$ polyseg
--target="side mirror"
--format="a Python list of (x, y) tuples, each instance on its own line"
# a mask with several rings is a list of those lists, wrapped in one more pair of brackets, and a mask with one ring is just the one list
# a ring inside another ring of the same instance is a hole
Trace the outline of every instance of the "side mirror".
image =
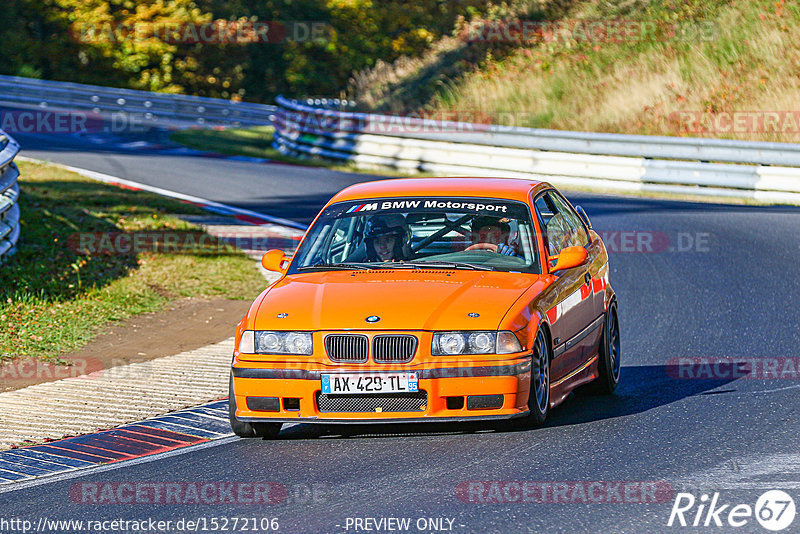
[(283, 273), (287, 270), (288, 266), (285, 253), (282, 250), (274, 249), (265, 253), (262, 258), (262, 265), (266, 270)]
[(578, 205), (579, 206), (575, 206), (575, 209), (578, 214), (583, 221), (589, 229), (592, 229), (592, 226), (587, 214), (586, 213), (582, 206)]
[(557, 261), (555, 266), (549, 269), (551, 273), (561, 270), (579, 266), (585, 263), (587, 258), (587, 252), (585, 248), (577, 246), (579, 247), (565, 247), (559, 255), (549, 257), (549, 260), (556, 259)]

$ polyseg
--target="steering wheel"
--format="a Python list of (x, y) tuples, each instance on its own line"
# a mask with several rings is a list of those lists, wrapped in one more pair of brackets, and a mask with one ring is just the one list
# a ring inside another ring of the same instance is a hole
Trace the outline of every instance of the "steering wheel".
[(464, 251), (484, 250), (497, 253), (497, 245), (490, 243), (478, 243), (468, 246)]

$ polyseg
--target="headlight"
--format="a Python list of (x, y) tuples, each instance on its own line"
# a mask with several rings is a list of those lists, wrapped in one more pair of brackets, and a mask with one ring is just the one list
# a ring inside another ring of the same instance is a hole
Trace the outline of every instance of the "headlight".
[(489, 354), (495, 352), (497, 333), (492, 331), (474, 331), (472, 332), (450, 332), (434, 333), (433, 338), (432, 355), (481, 354)]
[(312, 336), (310, 332), (259, 331), (245, 331), (242, 335), (239, 348), (239, 353), (312, 355), (313, 351)]
[(435, 334), (433, 340), (433, 355), (444, 355), (461, 354), (465, 353), (466, 343), (465, 337), (462, 333), (455, 332)]
[(489, 353), (494, 351), (495, 347), (495, 334), (488, 332), (473, 332), (467, 336), (468, 341), (467, 345), (471, 350), (471, 352), (478, 353)]
[(291, 332), (286, 334), (284, 341), (284, 345), (286, 352), (295, 354), (312, 355), (312, 337), (310, 333), (302, 332)]
[(497, 332), (493, 331), (465, 331), (463, 332), (442, 332), (433, 334), (432, 354), (436, 356), (447, 355), (457, 355), (462, 354), (466, 355), (485, 354), (508, 354), (522, 351), (522, 347), (514, 334), (508, 331)]
[(476, 331), (468, 332), (444, 332), (433, 334), (432, 355), (482, 354), (489, 354), (495, 352), (497, 333), (492, 331)]
[(259, 352), (282, 352), (282, 339), (277, 333), (271, 332), (265, 332), (263, 331), (258, 333), (257, 339)]

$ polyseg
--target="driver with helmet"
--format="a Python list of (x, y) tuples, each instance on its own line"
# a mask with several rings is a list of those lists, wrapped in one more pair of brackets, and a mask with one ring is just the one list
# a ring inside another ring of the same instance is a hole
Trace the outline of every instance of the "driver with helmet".
[(518, 252), (513, 244), (509, 244), (508, 240), (510, 233), (510, 225), (508, 219), (489, 216), (476, 216), (472, 221), (471, 226), (471, 230), (473, 245), (469, 246), (466, 250), (485, 250), (497, 253), (503, 255), (518, 256)]

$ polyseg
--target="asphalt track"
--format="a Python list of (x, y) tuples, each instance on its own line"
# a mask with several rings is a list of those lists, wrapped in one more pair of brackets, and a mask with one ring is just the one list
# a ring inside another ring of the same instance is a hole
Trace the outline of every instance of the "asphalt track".
[[(571, 200), (584, 206), (596, 229), (606, 232), (649, 232), (664, 249), (628, 251), (619, 234), (606, 234), (611, 248), (611, 282), (618, 293), (623, 353), (622, 383), (614, 397), (572, 397), (552, 412), (546, 426), (538, 429), (460, 425), (352, 427), (297, 425), (284, 430), (278, 441), (233, 440), (135, 464), (0, 494), (0, 516), (7, 518), (170, 520), (232, 516), (278, 518), (281, 532), (356, 532), (347, 518), (411, 518), (412, 533), (419, 518), (452, 518), (451, 532), (650, 532), (673, 531), (720, 532), (766, 532), (752, 517), (744, 527), (667, 528), (674, 492), (655, 503), (585, 503), (574, 493), (551, 502), (482, 503), (457, 489), (475, 481), (527, 481), (549, 483), (584, 481), (652, 481), (699, 495), (720, 492), (720, 504), (754, 504), (763, 491), (782, 488), (800, 504), (800, 400), (797, 373), (777, 378), (675, 379), (674, 357), (756, 358), (797, 357), (800, 340), (798, 305), (800, 296), (800, 208), (694, 204), (687, 202), (567, 193)], [(48, 159), (304, 222), (339, 188), (371, 177), (299, 167), (124, 149), (72, 139), (16, 134), (27, 156)], [(94, 505), (74, 502), (68, 491), (75, 482), (109, 482), (159, 483), (182, 481), (273, 482), (286, 486), (287, 500), (273, 505), (136, 504)], [(786, 532), (800, 531), (799, 517)]]
[(52, 134), (37, 134), (11, 133), (23, 148), (23, 155), (70, 165), (231, 205), (303, 223), (309, 224), (322, 205), (341, 189), (357, 182), (382, 177), (339, 172), (323, 169), (275, 163), (267, 164), (239, 160), (200, 156), (165, 144), (166, 133), (153, 131), (143, 139), (150, 144), (138, 146), (143, 137), (94, 135), (86, 137)]

